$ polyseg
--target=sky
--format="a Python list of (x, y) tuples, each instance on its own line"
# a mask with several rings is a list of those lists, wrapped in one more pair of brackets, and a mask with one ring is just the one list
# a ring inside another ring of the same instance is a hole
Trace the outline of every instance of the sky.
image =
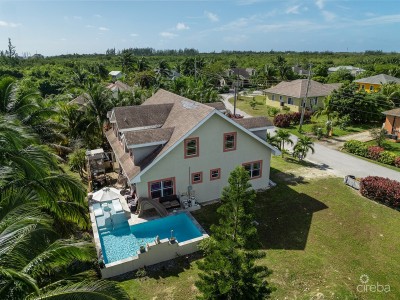
[(0, 50), (6, 50), (9, 37), (19, 53), (53, 55), (79, 53), (104, 53), (109, 48), (123, 49), (149, 47), (156, 49), (173, 49), (194, 48), (202, 52), (218, 52), (222, 50), (283, 51), (340, 51), (361, 52), (367, 50), (400, 51), (400, 0), (246, 0), (190, 0), (172, 1), (168, 0), (150, 1), (126, 0), (122, 1), (36, 0), (25, 1), (19, 0), (0, 0)]

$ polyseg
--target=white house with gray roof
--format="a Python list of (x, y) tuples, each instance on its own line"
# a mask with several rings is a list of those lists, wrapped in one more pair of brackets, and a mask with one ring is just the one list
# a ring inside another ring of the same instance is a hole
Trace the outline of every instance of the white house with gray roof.
[(172, 195), (183, 196), (195, 196), (198, 203), (205, 203), (219, 198), (223, 188), (226, 184), (230, 173), (237, 165), (242, 165), (248, 170), (252, 184), (255, 189), (263, 189), (269, 186), (270, 164), (271, 154), (280, 154), (278, 150), (264, 141), (267, 129), (271, 128), (272, 124), (268, 119), (261, 117), (243, 119), (235, 121), (224, 115), (220, 110), (208, 105), (196, 102), (161, 89), (139, 106), (117, 107), (109, 113), (111, 128), (106, 134), (122, 172), (134, 190), (139, 198), (159, 198)]

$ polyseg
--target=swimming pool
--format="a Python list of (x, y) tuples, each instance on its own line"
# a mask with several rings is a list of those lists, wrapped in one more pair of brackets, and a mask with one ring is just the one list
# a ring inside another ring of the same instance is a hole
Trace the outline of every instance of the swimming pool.
[(148, 243), (154, 242), (157, 235), (158, 235), (160, 239), (170, 238), (172, 229), (172, 236), (174, 236), (179, 243), (203, 236), (200, 230), (193, 222), (187, 214), (183, 213), (178, 214), (130, 226), (127, 221), (119, 224), (117, 228), (113, 229), (108, 226), (98, 226), (98, 229), (103, 256), (104, 261), (106, 264), (118, 261), (129, 257), (136, 256), (140, 246), (144, 246)]

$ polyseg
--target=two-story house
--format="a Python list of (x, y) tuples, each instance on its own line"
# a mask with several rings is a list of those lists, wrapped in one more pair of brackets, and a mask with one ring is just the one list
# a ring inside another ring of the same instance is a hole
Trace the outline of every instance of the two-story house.
[[(324, 84), (310, 79), (310, 83), (307, 93), (308, 79), (299, 79), (288, 82), (284, 81), (268, 89), (264, 90), (266, 97), (266, 105), (277, 107), (287, 106), (291, 110), (296, 112), (301, 110), (302, 103), (308, 109), (315, 110), (319, 107), (323, 107), (324, 103), (323, 101), (326, 96), (330, 95), (332, 91), (339, 88), (341, 84)], [(307, 95), (306, 103), (303, 103), (305, 96)]]
[(256, 190), (269, 187), (270, 164), (271, 154), (280, 154), (277, 149), (265, 142), (266, 130), (272, 127), (271, 122), (263, 117), (233, 120), (214, 107), (199, 103), (161, 89), (140, 106), (116, 107), (111, 111), (109, 120), (111, 128), (106, 134), (123, 174), (131, 188), (135, 190), (137, 196), (152, 199), (172, 195), (194, 195), (199, 203), (211, 201), (219, 198), (223, 188), (226, 184), (230, 173), (237, 165), (242, 165), (248, 170), (252, 185)]

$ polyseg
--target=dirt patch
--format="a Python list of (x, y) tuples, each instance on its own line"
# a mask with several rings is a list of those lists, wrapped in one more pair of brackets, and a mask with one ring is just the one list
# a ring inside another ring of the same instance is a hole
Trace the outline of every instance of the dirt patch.
[(294, 182), (301, 183), (302, 181), (306, 181), (321, 178), (332, 177), (336, 177), (333, 173), (328, 170), (320, 168), (317, 166), (314, 167), (304, 167), (293, 169), (286, 170), (284, 171), (286, 172), (277, 174), (278, 177), (287, 182)]

